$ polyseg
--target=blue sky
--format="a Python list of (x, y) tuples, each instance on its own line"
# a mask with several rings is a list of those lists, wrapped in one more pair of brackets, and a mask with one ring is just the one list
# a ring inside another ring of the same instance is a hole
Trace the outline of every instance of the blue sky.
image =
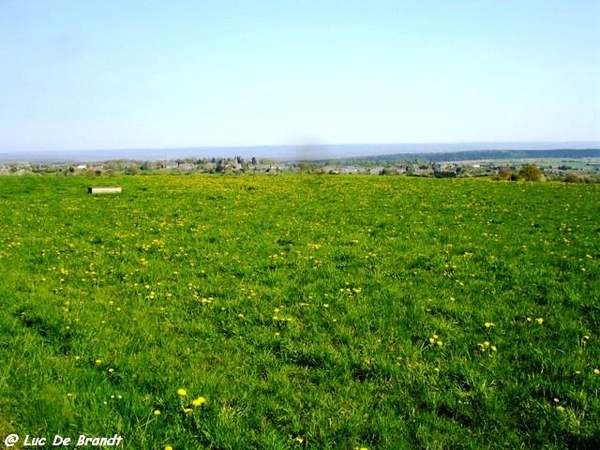
[(358, 1), (227, 1), (105, 1), (0, 0), (0, 152), (198, 146), (319, 144), (526, 141), (600, 141), (600, 2), (596, 0)]

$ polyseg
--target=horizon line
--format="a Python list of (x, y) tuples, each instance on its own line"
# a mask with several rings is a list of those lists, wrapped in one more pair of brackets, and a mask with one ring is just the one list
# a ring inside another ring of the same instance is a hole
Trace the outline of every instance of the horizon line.
[[(22, 149), (16, 150), (0, 151), (0, 155), (19, 154), (39, 154), (62, 153), (135, 151), (183, 150), (202, 149), (213, 149), (217, 150), (238, 149), (267, 148), (273, 149), (282, 148), (308, 148), (331, 147), (384, 146), (435, 146), (466, 145), (470, 146), (477, 145), (499, 145), (503, 146), (516, 144), (529, 145), (585, 145), (590, 144), (600, 146), (600, 140), (560, 140), (556, 141), (546, 140), (533, 140), (515, 141), (508, 140), (504, 141), (465, 141), (411, 142), (358, 142), (336, 143), (307, 143), (263, 144), (217, 145), (201, 145), (142, 147), (127, 147), (60, 149), (34, 150), (26, 150)], [(492, 147), (480, 150), (494, 150)], [(569, 149), (556, 147), (555, 149)]]

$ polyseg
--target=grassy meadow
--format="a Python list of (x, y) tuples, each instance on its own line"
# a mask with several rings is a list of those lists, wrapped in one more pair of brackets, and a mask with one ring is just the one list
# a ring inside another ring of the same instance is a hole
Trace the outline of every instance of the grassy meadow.
[[(36, 436), (123, 436), (122, 449), (370, 449), (591, 449), (600, 447), (600, 184), (492, 182), (486, 179), (436, 179), (354, 176), (152, 176), (112, 177), (2, 177), (0, 185), (0, 447), (9, 433)], [(120, 195), (93, 196), (86, 193), (89, 185), (122, 185)]]

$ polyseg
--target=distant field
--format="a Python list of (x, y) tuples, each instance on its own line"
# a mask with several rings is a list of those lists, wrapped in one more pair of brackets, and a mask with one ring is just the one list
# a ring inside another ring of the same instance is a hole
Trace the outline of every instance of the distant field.
[(466, 160), (446, 161), (449, 163), (470, 165), (492, 163), (498, 167), (521, 166), (526, 163), (533, 164), (544, 169), (551, 167), (555, 169), (562, 166), (566, 166), (570, 169), (575, 170), (593, 171), (598, 164), (600, 164), (600, 160), (594, 158), (578, 159), (546, 158), (530, 158), (516, 159), (492, 159)]
[[(486, 180), (351, 176), (214, 177), (204, 176), (133, 176), (108, 178), (6, 177), (0, 179), (0, 445), (9, 433), (29, 436), (121, 436), (126, 449), (361, 449), (467, 449), (498, 448), (599, 449), (600, 445), (600, 184), (508, 183)], [(120, 195), (93, 196), (86, 193), (88, 185), (119, 185), (124, 189)]]
[(593, 170), (596, 159), (566, 159), (554, 158), (534, 159), (522, 160), (495, 161), (499, 165), (511, 165), (515, 164), (519, 165), (528, 162), (543, 167), (550, 167), (557, 168), (563, 166), (569, 167), (570, 169), (577, 170)]

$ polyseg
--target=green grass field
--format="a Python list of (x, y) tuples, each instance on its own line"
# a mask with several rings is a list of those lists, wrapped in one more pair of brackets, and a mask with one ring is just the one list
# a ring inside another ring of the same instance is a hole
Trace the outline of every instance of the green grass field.
[[(494, 182), (484, 179), (432, 179), (348, 176), (239, 176), (134, 176), (109, 178), (0, 177), (0, 447), (9, 433), (25, 436), (123, 436), (120, 448), (135, 449), (380, 449), (595, 449), (600, 447), (600, 185)], [(122, 185), (121, 195), (94, 196), (87, 194), (87, 185)]]

